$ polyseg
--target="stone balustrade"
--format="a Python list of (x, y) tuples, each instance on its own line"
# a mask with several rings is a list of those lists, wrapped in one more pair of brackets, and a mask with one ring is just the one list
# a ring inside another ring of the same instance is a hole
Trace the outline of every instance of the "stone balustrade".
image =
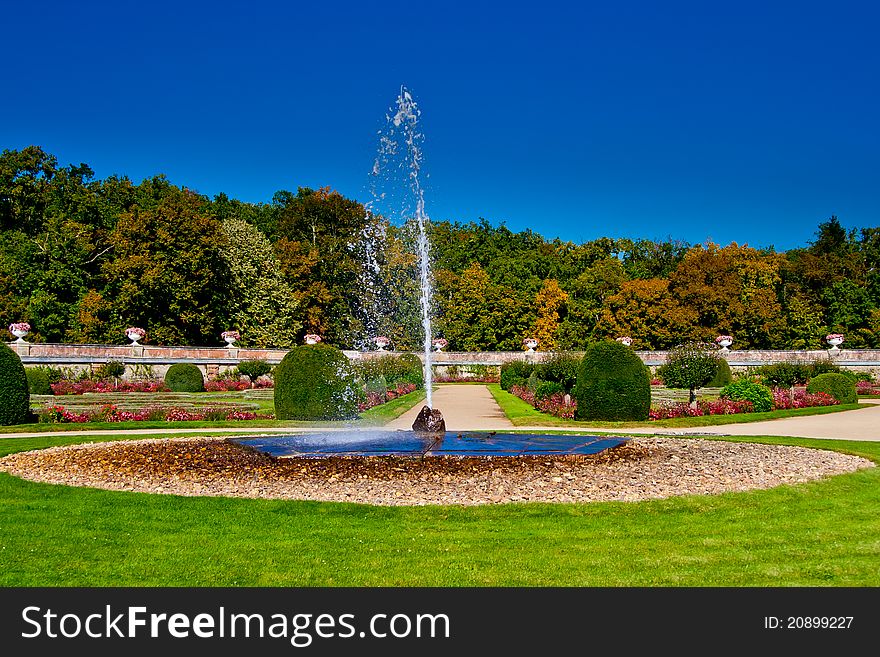
[[(81, 370), (97, 367), (109, 361), (121, 361), (131, 368), (149, 368), (154, 376), (163, 376), (169, 365), (184, 362), (197, 364), (208, 377), (235, 367), (242, 360), (264, 360), (273, 365), (279, 363), (288, 351), (283, 349), (258, 349), (215, 347), (103, 345), (70, 344), (19, 343), (12, 342), (8, 345), (17, 352), (26, 366), (45, 365)], [(839, 351), (819, 350), (731, 350), (724, 355), (733, 370), (740, 370), (750, 367), (781, 362), (807, 362), (829, 358), (843, 368), (866, 371), (880, 375), (880, 349), (840, 349)], [(552, 352), (433, 352), (430, 360), (441, 370), (453, 366), (461, 368), (477, 365), (499, 366), (506, 362), (517, 360), (540, 362), (552, 356)], [(668, 353), (664, 351), (636, 351), (641, 359), (652, 368), (663, 364)], [(385, 353), (373, 352), (344, 351), (349, 358), (358, 359), (381, 357)]]

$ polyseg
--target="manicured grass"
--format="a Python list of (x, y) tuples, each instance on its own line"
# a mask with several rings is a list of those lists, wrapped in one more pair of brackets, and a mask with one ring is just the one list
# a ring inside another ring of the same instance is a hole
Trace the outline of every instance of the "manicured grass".
[[(188, 586), (407, 586), (574, 585), (597, 586), (755, 586), (880, 585), (880, 467), (817, 482), (753, 492), (630, 503), (504, 505), (476, 507), (373, 507), (349, 504), (182, 497), (115, 492), (36, 484), (0, 473), (0, 585)], [(880, 443), (751, 438), (747, 441), (791, 444), (853, 452), (880, 462)], [(0, 442), (0, 453), (67, 442), (64, 435), (35, 439), (6, 438)]]
[(791, 417), (818, 415), (865, 408), (865, 405), (853, 404), (772, 411), (761, 413), (750, 413), (676, 418), (672, 419), (640, 422), (591, 422), (563, 419), (543, 413), (518, 397), (501, 389), (500, 385), (490, 383), (488, 387), (494, 398), (513, 424), (519, 426), (549, 426), (579, 428), (641, 428), (645, 427), (668, 428), (680, 428), (756, 422)]

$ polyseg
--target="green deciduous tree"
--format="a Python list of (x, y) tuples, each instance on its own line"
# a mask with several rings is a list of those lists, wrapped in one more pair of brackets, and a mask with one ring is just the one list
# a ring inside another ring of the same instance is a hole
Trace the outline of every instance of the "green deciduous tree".
[(295, 344), (300, 325), (296, 317), (296, 296), (284, 279), (270, 242), (257, 228), (242, 219), (230, 217), (222, 221), (223, 240), (219, 246), (219, 252), (225, 266), (229, 295), (224, 308), (230, 328), (236, 328), (241, 334), (240, 346), (273, 347), (289, 347)]
[(221, 254), (225, 239), (221, 223), (208, 213), (206, 200), (191, 191), (167, 189), (155, 207), (134, 206), (122, 215), (110, 236), (115, 257), (103, 267), (108, 284), (103, 296), (112, 300), (110, 318), (103, 331), (104, 339), (110, 342), (123, 342), (123, 329), (132, 324), (146, 329), (149, 340), (166, 344), (216, 344), (226, 322), (219, 312), (230, 298), (229, 281)]

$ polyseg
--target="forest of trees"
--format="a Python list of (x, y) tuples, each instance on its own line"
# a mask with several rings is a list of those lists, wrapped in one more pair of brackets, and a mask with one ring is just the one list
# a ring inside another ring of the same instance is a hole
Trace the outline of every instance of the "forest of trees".
[[(56, 158), (35, 146), (0, 155), (0, 320), (30, 322), (32, 341), (125, 344), (124, 328), (135, 325), (147, 330), (147, 344), (221, 345), (220, 332), (238, 328), (242, 346), (287, 347), (313, 332), (341, 348), (364, 348), (377, 333), (391, 337), (395, 349), (415, 348), (421, 343), (412, 225), (397, 226), (366, 212), (362, 205), (328, 189), (277, 192), (269, 203), (251, 204), (219, 195), (211, 199), (159, 176), (136, 183), (118, 175), (97, 181), (87, 164), (60, 166)], [(711, 339), (720, 333), (734, 335), (736, 348), (821, 348), (828, 332), (845, 333), (847, 348), (880, 347), (880, 226), (848, 231), (833, 217), (819, 224), (812, 243), (784, 253), (745, 246), (602, 238), (582, 244), (546, 239), (531, 231), (517, 233), (482, 220), (477, 223), (434, 222), (431, 227), (436, 337), (446, 337), (450, 350), (520, 350), (525, 336), (538, 337), (541, 349), (581, 349), (594, 340), (629, 334), (638, 349), (664, 349), (692, 339)]]

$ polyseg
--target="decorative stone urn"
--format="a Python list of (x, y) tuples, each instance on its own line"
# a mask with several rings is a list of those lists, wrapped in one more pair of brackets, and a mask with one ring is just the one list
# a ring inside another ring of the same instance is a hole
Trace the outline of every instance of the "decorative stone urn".
[(379, 352), (386, 352), (386, 348), (390, 343), (390, 339), (384, 336), (378, 336), (373, 339), (376, 345)]
[(527, 353), (534, 353), (536, 347), (538, 346), (539, 342), (537, 339), (531, 338), (527, 338), (522, 342), (527, 349)]
[(319, 343), (322, 339), (320, 335), (314, 334), (306, 334), (304, 337), (305, 344), (309, 345), (313, 345)]
[(143, 329), (135, 327), (131, 327), (127, 329), (125, 333), (128, 339), (132, 341), (130, 346), (140, 346), (139, 341), (145, 338), (146, 333)]
[(21, 322), (17, 323), (14, 323), (9, 326), (9, 330), (17, 339), (15, 343), (22, 344), (27, 342), (23, 339), (31, 331), (31, 326), (25, 322)]
[(616, 338), (616, 341), (627, 346), (631, 346), (632, 344), (632, 338), (628, 336), (623, 336)]
[(440, 353), (448, 345), (448, 341), (443, 338), (437, 338), (431, 341), (434, 348), (435, 352)]
[(826, 336), (826, 342), (831, 346), (828, 352), (839, 352), (839, 345), (844, 342), (844, 336), (841, 334), (830, 334)]
[(727, 352), (729, 351), (728, 347), (732, 344), (733, 340), (732, 336), (726, 335), (719, 335), (715, 340), (721, 349), (722, 352)]
[(237, 331), (225, 331), (221, 334), (221, 338), (227, 343), (227, 347), (231, 349), (236, 341), (240, 339), (240, 333)]

